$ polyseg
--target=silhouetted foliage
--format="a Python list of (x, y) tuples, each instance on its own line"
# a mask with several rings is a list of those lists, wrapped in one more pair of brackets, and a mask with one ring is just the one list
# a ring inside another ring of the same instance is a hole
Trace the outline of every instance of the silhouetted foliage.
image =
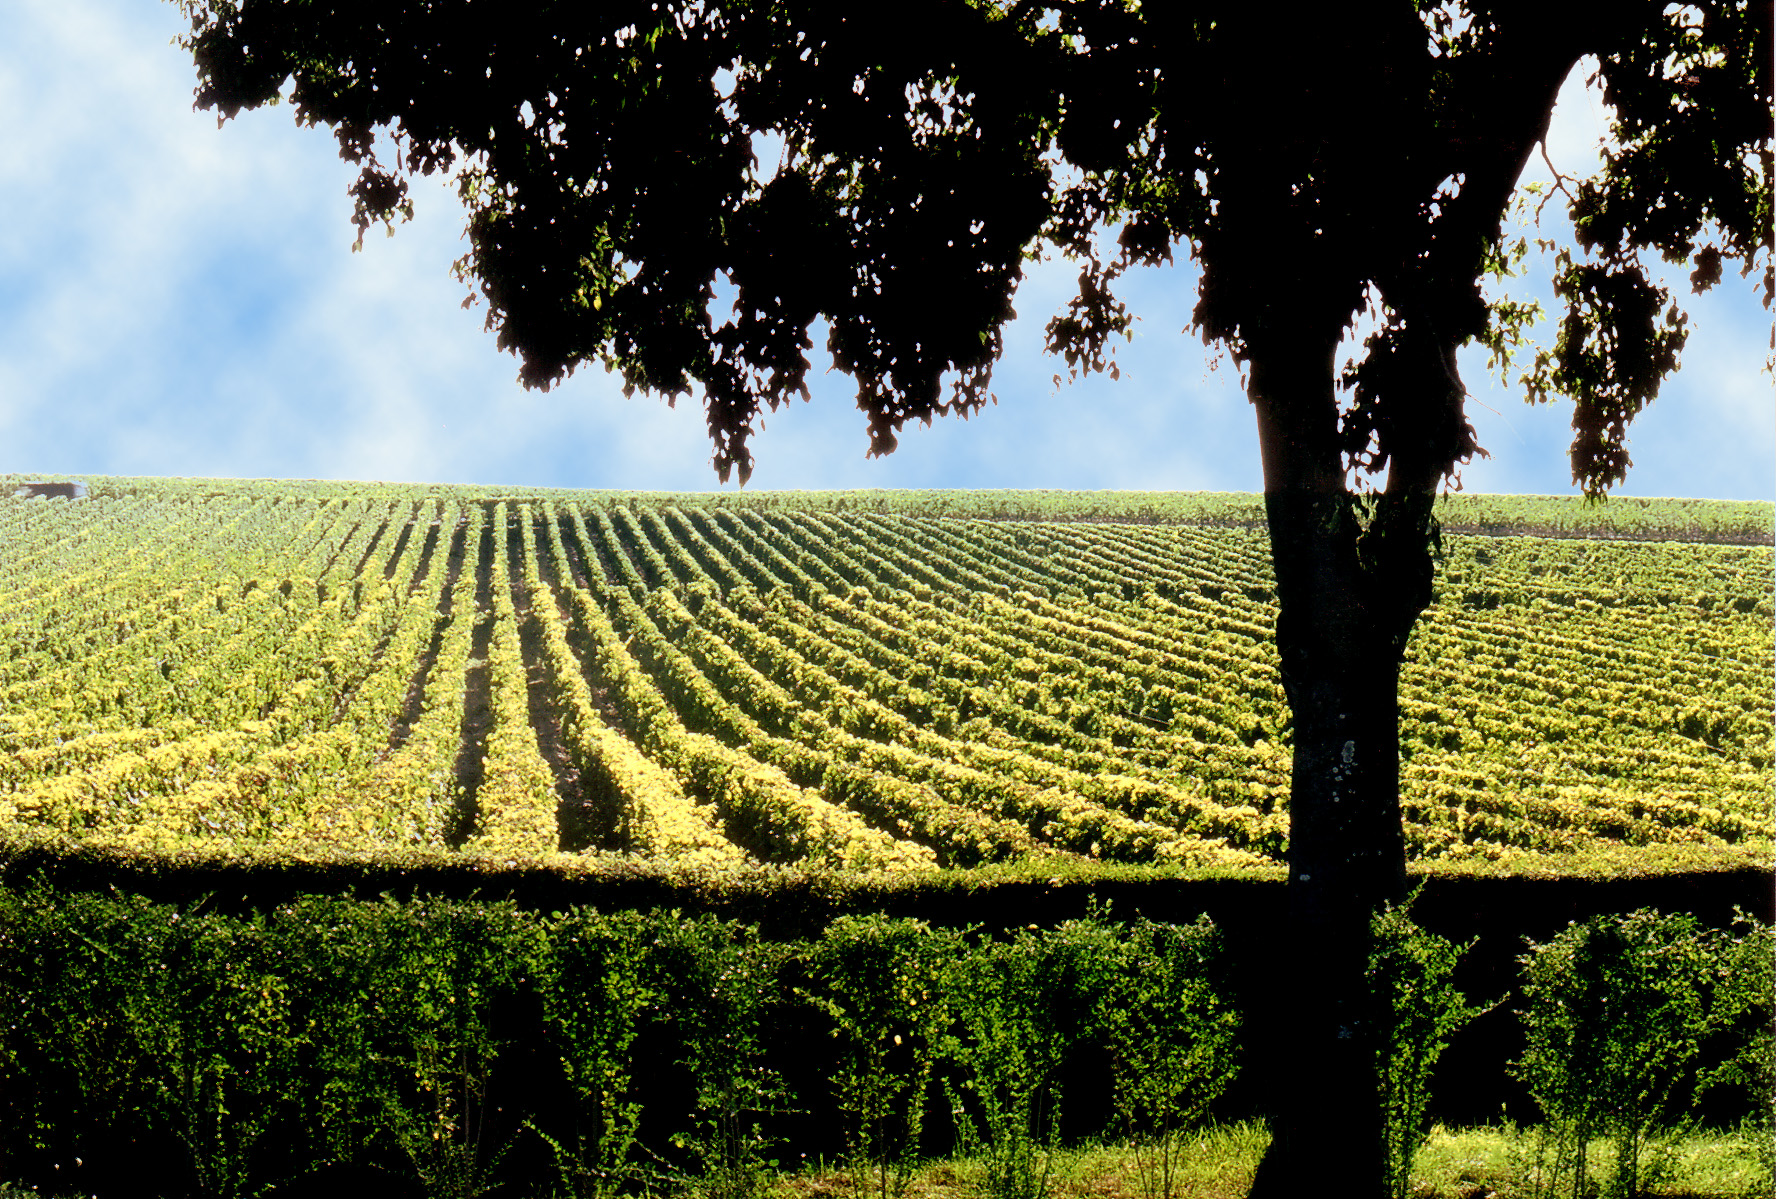
[[(1528, 248), (1502, 239), (1501, 224), (1567, 75), (1589, 58), (1613, 111), (1614, 142), (1595, 178), (1557, 181), (1577, 237), (1557, 255), (1560, 336), (1522, 375), (1530, 396), (1574, 399), (1574, 480), (1598, 494), (1624, 478), (1628, 426), (1678, 364), (1687, 317), (1649, 271), (1652, 257), (1691, 264), (1698, 291), (1762, 258), (1765, 304), (1772, 300), (1770, 6), (1767, 0), (1582, 4), (1561, 0), (1307, 6), (914, 0), (866, 7), (809, 0), (633, 0), (611, 4), (186, 0), (200, 105), (230, 116), (290, 92), (299, 122), (328, 125), (361, 175), (353, 190), (358, 230), (410, 214), (409, 176), (453, 172), (468, 213), (469, 252), (457, 263), (529, 386), (547, 387), (588, 361), (621, 372), (626, 390), (703, 395), (718, 475), (750, 474), (749, 434), (762, 412), (806, 394), (812, 324), (824, 318), (835, 364), (854, 378), (875, 454), (890, 452), (904, 423), (982, 406), (1025, 261), (1054, 250), (1079, 263), (1079, 292), (1048, 325), (1048, 345), (1074, 373), (1115, 369), (1111, 344), (1133, 319), (1113, 290), (1124, 271), (1187, 251), (1201, 268), (1194, 328), (1241, 363), (1258, 419), (1279, 600), (1278, 645), (1293, 716), (1292, 919), (1303, 978), (1298, 1059), (1259, 1192), (1300, 1190), (1293, 1161), (1379, 1194), (1383, 1153), (1369, 1014), (1363, 976), (1372, 910), (1405, 895), (1398, 801), (1397, 668), (1412, 626), (1431, 598), (1434, 495), (1476, 451), (1455, 351), (1478, 340), (1508, 363), (1533, 309), (1483, 294)], [(1357, 362), (1337, 366), (1340, 338), (1367, 312), (1378, 321)], [(731, 314), (714, 310), (723, 283), (735, 294)]]

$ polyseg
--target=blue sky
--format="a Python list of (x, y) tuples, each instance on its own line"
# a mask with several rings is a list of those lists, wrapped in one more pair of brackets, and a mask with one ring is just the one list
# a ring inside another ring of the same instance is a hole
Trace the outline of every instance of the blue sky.
[[(182, 25), (173, 5), (132, 0), (11, 0), (0, 45), (0, 204), (0, 472), (366, 479), (574, 487), (706, 489), (716, 486), (698, 405), (623, 398), (614, 378), (586, 371), (547, 395), (518, 387), (515, 360), (497, 351), (448, 269), (460, 251), (461, 209), (439, 183), (416, 183), (417, 220), (350, 253), (351, 174), (324, 131), (296, 129), (288, 107), (247, 114), (218, 130), (214, 115), (191, 111), (192, 64), (172, 43)], [(1230, 364), (1213, 370), (1199, 340), (1185, 332), (1195, 277), (1186, 265), (1133, 276), (1124, 294), (1143, 321), (1119, 355), (1123, 377), (1053, 387), (1058, 362), (1040, 353), (1042, 324), (1064, 303), (1078, 268), (1054, 261), (1030, 272), (995, 380), (1000, 403), (972, 419), (910, 429), (891, 458), (868, 461), (862, 420), (839, 373), (816, 379), (814, 402), (772, 415), (755, 441), (755, 488), (900, 487), (1026, 487), (1259, 490), (1254, 420)], [(1776, 492), (1776, 410), (1762, 365), (1771, 326), (1748, 281), (1732, 276), (1711, 295), (1690, 300), (1694, 331), (1682, 370), (1635, 427), (1628, 494), (1770, 500)], [(1570, 494), (1568, 406), (1531, 407), (1488, 377), (1477, 355), (1463, 356), (1472, 419), (1492, 456), (1463, 472), (1467, 491)], [(1601, 102), (1575, 79), (1563, 94), (1549, 153), (1566, 174), (1589, 170), (1603, 126)]]

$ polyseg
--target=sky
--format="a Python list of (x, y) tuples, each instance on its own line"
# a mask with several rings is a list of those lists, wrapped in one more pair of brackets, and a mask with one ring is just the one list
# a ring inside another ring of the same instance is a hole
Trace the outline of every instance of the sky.
[[(699, 405), (622, 395), (617, 379), (592, 368), (545, 394), (518, 386), (516, 359), (497, 351), (480, 306), (466, 312), (449, 266), (462, 252), (460, 207), (441, 182), (415, 181), (416, 219), (350, 253), (352, 178), (327, 131), (296, 128), (290, 107), (265, 108), (224, 124), (192, 107), (194, 68), (173, 42), (183, 27), (174, 5), (130, 0), (6, 0), (0, 51), (0, 373), (0, 472), (376, 480), (521, 486), (709, 490), (717, 487)], [(1130, 273), (1121, 294), (1141, 320), (1118, 354), (1122, 375), (1054, 386), (1062, 363), (1041, 353), (1042, 327), (1066, 302), (1078, 267), (1057, 260), (1033, 267), (1019, 292), (994, 386), (1000, 402), (971, 418), (909, 427), (896, 454), (872, 461), (848, 377), (831, 371), (817, 333), (812, 399), (768, 416), (754, 443), (753, 489), (883, 487), (1261, 490), (1253, 413), (1230, 362), (1213, 363), (1188, 325), (1196, 278), (1188, 264)], [(1776, 410), (1763, 366), (1771, 324), (1749, 281), (1730, 274), (1710, 295), (1687, 298), (1694, 323), (1683, 367), (1633, 427), (1628, 495), (1767, 500), (1776, 497)], [(1461, 482), (1468, 492), (1570, 494), (1570, 405), (1530, 406), (1487, 374), (1479, 353), (1460, 358), (1479, 441), (1493, 456), (1467, 466)], [(1577, 74), (1562, 93), (1547, 149), (1564, 174), (1592, 169), (1606, 109)], [(1513, 292), (1550, 301), (1545, 266)]]

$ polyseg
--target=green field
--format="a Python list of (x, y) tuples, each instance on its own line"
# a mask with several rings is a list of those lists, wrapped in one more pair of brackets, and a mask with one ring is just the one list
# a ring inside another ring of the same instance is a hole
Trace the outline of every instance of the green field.
[[(678, 495), (217, 480), (93, 479), (88, 499), (0, 498), (0, 820), (8, 842), (187, 857), (412, 858), (602, 869), (615, 862), (717, 867), (767, 863), (898, 871), (1050, 858), (1237, 870), (1275, 868), (1286, 849), (1289, 728), (1271, 637), (1276, 608), (1260, 499), (1250, 496), (1006, 492)], [(1430, 869), (1564, 870), (1588, 862), (1767, 863), (1772, 845), (1771, 505), (1457, 497), (1442, 506), (1446, 556), (1403, 672), (1403, 792), (1410, 852)]]

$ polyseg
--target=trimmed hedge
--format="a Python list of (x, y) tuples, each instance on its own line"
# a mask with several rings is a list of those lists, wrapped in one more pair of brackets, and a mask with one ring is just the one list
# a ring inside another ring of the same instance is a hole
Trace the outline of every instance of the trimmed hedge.
[[(529, 1194), (699, 1190), (737, 1198), (757, 1194), (780, 1146), (849, 1162), (859, 1177), (953, 1145), (952, 1111), (1000, 1148), (1112, 1132), (1107, 1102), (1120, 1078), (1153, 1078), (1161, 1041), (1114, 1036), (1116, 1021), (1145, 1016), (1210, 1047), (1190, 1070), (1172, 1070), (1178, 1104), (1199, 1113), (1232, 1077), (1235, 1041), (1217, 932), (1206, 919), (1184, 928), (1088, 919), (996, 937), (903, 920), (839, 918), (815, 937), (773, 941), (750, 925), (676, 911), (535, 914), (506, 901), (304, 899), (246, 915), (121, 895), (0, 892), (0, 1091), (0, 1177), (108, 1195), (247, 1196), (325, 1170), (441, 1194), (475, 1194), (497, 1182)], [(1068, 1019), (1055, 1023), (1055, 981), (1068, 980)], [(1019, 1046), (1027, 1068), (1006, 1075), (1002, 1050)], [(1177, 995), (1142, 986), (1157, 973), (1179, 980)], [(1013, 994), (991, 983), (1002, 974), (1026, 980)], [(959, 1097), (953, 1106), (928, 1102), (938, 1091)]]
[[(158, 895), (51, 886), (72, 861), (14, 861), (0, 898), (0, 1007), (15, 1015), (0, 1036), (0, 1175), (66, 1187), (76, 1158), (88, 1193), (237, 1194), (324, 1163), (441, 1184), (504, 1146), (499, 1168), (529, 1187), (564, 1172), (595, 1193), (646, 1159), (672, 1178), (720, 1174), (741, 1190), (774, 1144), (836, 1159), (861, 1142), (889, 1172), (898, 1153), (952, 1149), (956, 1103), (932, 1102), (922, 1120), (881, 1123), (863, 1139), (871, 1074), (927, 1078), (928, 1099), (948, 1080), (972, 1130), (1043, 1109), (991, 1082), (967, 1086), (967, 1053), (932, 1046), (970, 1023), (957, 1003), (987, 995), (933, 964), (999, 961), (1008, 978), (1052, 955), (1109, 955), (1122, 965), (1068, 966), (1057, 977), (1097, 979), (1098, 997), (1072, 1006), (1129, 1012), (1128, 986), (1156, 974), (1154, 929), (1190, 929), (1199, 949), (1218, 937), (1226, 952), (1179, 959), (1243, 1019), (1242, 1067), (1227, 1088), (1189, 1102), (1223, 1117), (1253, 1116), (1280, 1071), (1269, 1036), (1290, 972), (1270, 949), (1284, 888), (1248, 878), (1157, 879), (1136, 870), (1050, 879), (1004, 873), (866, 885), (846, 876), (754, 875), (747, 886), (645, 876), (602, 886), (597, 909), (535, 879), (500, 896), (271, 896), (266, 874), (137, 877)], [(1512, 996), (1524, 937), (1547, 940), (1575, 921), (1646, 907), (1691, 914), (1700, 928), (1731, 928), (1739, 905), (1770, 921), (1769, 875), (1749, 873), (1601, 880), (1431, 878), (1412, 914), (1430, 932), (1472, 945), (1451, 980), (1478, 1006)], [(1435, 1069), (1430, 1114), (1451, 1124), (1538, 1117), (1529, 1095), (1505, 1070), (1525, 1045), (1515, 1003), (1505, 1002), (1459, 1031)], [(1152, 1077), (1109, 1054), (1113, 1021), (1071, 1020), (1061, 1049), (1027, 1049), (1067, 1095), (1059, 1131), (1069, 1137), (1117, 1130), (1118, 1079)], [(1723, 1086), (1697, 1112), (1718, 1119), (1739, 1119), (1747, 1100)], [(869, 1064), (870, 1021), (903, 1038), (891, 1059)], [(1701, 1068), (1718, 1071), (1733, 1046), (1711, 1045)], [(697, 1118), (717, 1108), (732, 1113), (727, 1126)], [(258, 891), (210, 885), (258, 881)]]

